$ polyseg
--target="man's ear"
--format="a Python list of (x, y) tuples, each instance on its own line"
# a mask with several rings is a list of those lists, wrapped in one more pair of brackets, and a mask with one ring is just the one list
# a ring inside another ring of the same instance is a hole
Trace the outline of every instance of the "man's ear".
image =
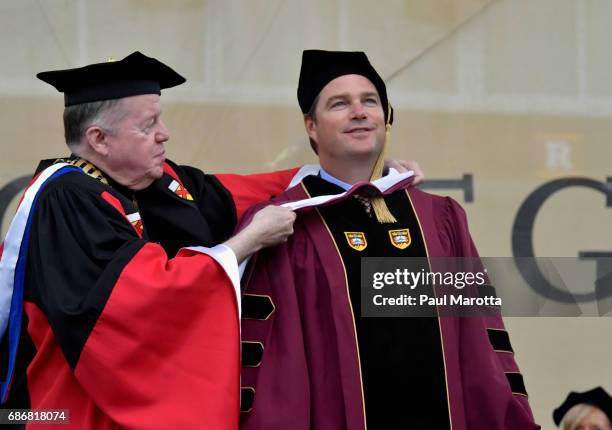
[(99, 155), (104, 156), (108, 155), (108, 143), (106, 139), (106, 135), (105, 131), (101, 128), (97, 126), (91, 126), (86, 130), (85, 134), (85, 138), (87, 146), (92, 150)]
[(304, 114), (304, 127), (306, 130), (306, 132), (310, 138), (311, 139), (317, 140), (317, 124), (315, 120), (310, 115), (306, 114), (305, 116)]
[(318, 155), (318, 150), (316, 142), (317, 135), (316, 130), (316, 123), (311, 115), (306, 114), (304, 117), (304, 123), (305, 129), (309, 137), (310, 145), (314, 152)]

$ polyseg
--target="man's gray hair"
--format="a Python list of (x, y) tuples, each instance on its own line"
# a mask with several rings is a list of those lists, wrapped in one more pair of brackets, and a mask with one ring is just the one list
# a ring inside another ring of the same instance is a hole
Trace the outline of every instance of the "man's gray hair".
[(116, 128), (116, 124), (123, 118), (126, 113), (121, 105), (121, 99), (106, 100), (86, 103), (66, 107), (63, 114), (65, 137), (66, 143), (73, 153), (77, 154), (79, 146), (84, 140), (86, 130), (92, 126), (99, 126), (109, 133), (114, 133)]

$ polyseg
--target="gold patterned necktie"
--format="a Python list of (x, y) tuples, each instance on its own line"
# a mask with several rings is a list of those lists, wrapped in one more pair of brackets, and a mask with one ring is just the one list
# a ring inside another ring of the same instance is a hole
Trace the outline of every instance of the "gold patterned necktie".
[(368, 198), (364, 197), (360, 195), (354, 195), (354, 198), (361, 204), (365, 211), (367, 215), (371, 218), (372, 216), (372, 207), (371, 200)]

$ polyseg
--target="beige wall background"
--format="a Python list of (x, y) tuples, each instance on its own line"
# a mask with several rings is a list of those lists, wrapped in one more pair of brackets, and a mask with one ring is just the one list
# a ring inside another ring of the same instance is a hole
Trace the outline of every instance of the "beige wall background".
[[(0, 187), (34, 170), (37, 160), (66, 154), (61, 126), (62, 96), (35, 78), (37, 71), (72, 67), (124, 56), (136, 50), (163, 60), (188, 78), (187, 84), (163, 93), (164, 117), (172, 136), (168, 146), (172, 159), (211, 171), (255, 172), (313, 162), (295, 96), (302, 49), (364, 50), (388, 84), (391, 102), (396, 109), (391, 156), (419, 160), (429, 179), (459, 179), (465, 174), (473, 174), (474, 202), (465, 202), (460, 190), (436, 190), (460, 200), (468, 214), (473, 235), (482, 256), (511, 256), (511, 227), (519, 206), (532, 191), (549, 180), (581, 176), (602, 182), (612, 175), (612, 45), (612, 2), (606, 0), (353, 0), (122, 0), (1, 0), (0, 5)], [(601, 384), (612, 394), (612, 319), (603, 318), (508, 318), (507, 322), (537, 420), (547, 429), (554, 428), (550, 414), (570, 390), (585, 390)], [(575, 187), (552, 196), (537, 216), (534, 237), (537, 256), (576, 256), (580, 250), (612, 251), (612, 213), (603, 194)]]

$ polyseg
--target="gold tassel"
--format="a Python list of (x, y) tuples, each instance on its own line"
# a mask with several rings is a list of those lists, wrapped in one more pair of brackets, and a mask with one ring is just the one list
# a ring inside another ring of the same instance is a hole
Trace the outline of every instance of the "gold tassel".
[[(391, 125), (390, 124), (391, 107), (389, 104), (388, 109), (388, 115), (385, 130), (385, 141), (374, 166), (371, 174), (370, 181), (373, 181), (382, 177), (384, 166), (386, 148), (390, 142)], [(371, 199), (372, 207), (376, 215), (378, 222), (382, 224), (387, 224), (396, 223), (397, 221), (387, 206), (383, 197), (375, 197)]]

